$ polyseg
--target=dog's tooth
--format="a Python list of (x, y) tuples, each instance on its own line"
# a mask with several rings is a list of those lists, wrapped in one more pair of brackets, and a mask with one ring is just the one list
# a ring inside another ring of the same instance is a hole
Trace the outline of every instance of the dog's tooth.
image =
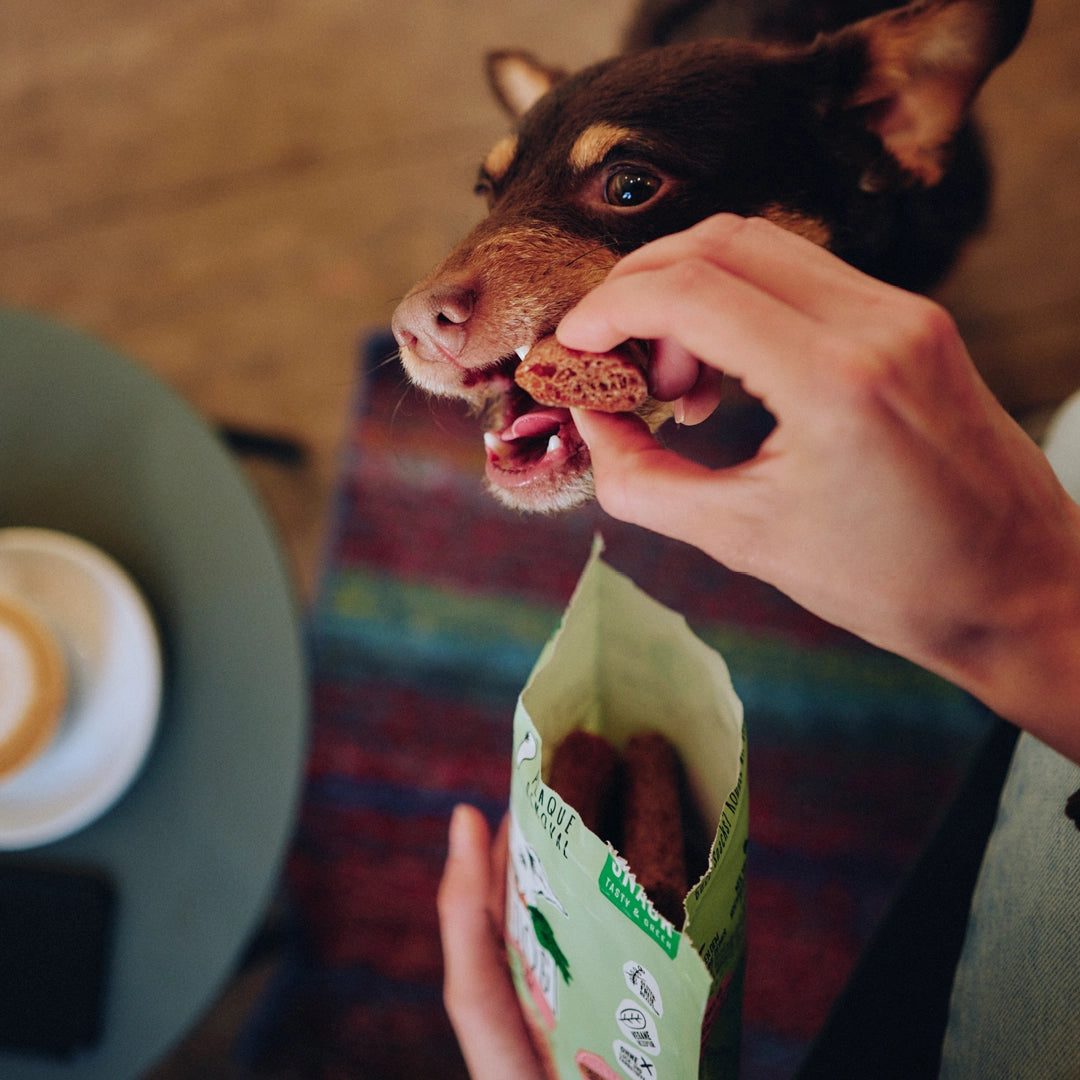
[(522, 345), (514, 350), (520, 359), (524, 360), (531, 346), (526, 345)]
[(493, 458), (500, 459), (504, 457), (511, 452), (510, 445), (504, 440), (494, 431), (485, 431), (483, 437), (484, 445), (488, 452)]
[(546, 450), (550, 453), (559, 450), (562, 446), (562, 440), (558, 434), (554, 434), (549, 438)]

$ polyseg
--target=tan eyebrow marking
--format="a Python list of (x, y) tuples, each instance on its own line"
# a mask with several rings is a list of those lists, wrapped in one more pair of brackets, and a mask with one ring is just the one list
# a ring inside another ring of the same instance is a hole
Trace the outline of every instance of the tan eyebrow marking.
[(818, 218), (788, 209), (777, 203), (770, 203), (761, 210), (760, 216), (787, 230), (797, 234), (823, 247), (828, 247), (832, 237), (831, 231), (826, 223)]
[(497, 181), (503, 178), (511, 165), (517, 151), (518, 140), (516, 136), (510, 135), (501, 139), (492, 147), (484, 161), (483, 166), (484, 171), (491, 180)]
[(580, 171), (584, 171), (600, 163), (609, 152), (619, 143), (634, 137), (630, 130), (601, 122), (589, 126), (578, 137), (569, 155), (569, 161), (572, 167)]

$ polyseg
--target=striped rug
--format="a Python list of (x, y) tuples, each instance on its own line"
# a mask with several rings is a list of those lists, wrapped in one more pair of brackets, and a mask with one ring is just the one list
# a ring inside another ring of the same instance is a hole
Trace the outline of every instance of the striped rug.
[[(659, 600), (683, 613), (700, 636), (724, 654), (748, 715), (750, 792), (749, 949), (742, 1076), (747, 1080), (790, 1077), (899, 881), (932, 829), (988, 721), (981, 707), (945, 683), (812, 617), (772, 589), (726, 570), (688, 547), (609, 520), (595, 507), (552, 519), (521, 516), (500, 508), (481, 488), (482, 450), (474, 421), (405, 391), (394, 368), (377, 363), (391, 346), (378, 335), (363, 350), (352, 434), (344, 459), (322, 585), (308, 625), (314, 680), (312, 748), (300, 823), (288, 866), (297, 944), (258, 1027), (256, 1062), (268, 1075), (375, 1080), (465, 1074), (440, 1003), (441, 962), (434, 907), (449, 812), (458, 800), (472, 801), (497, 822), (508, 796), (510, 726), (516, 696), (571, 593), (597, 531), (604, 537), (607, 560)], [(692, 437), (727, 445), (761, 436), (755, 416), (728, 418)]]

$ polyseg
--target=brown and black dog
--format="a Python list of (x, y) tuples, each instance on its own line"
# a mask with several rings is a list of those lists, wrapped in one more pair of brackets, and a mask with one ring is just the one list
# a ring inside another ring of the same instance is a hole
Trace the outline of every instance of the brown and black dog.
[[(463, 398), (483, 414), (489, 489), (506, 504), (525, 510), (558, 511), (580, 504), (592, 494), (589, 455), (566, 410), (539, 407), (512, 382), (519, 356), (555, 328), (563, 314), (605, 277), (619, 257), (659, 236), (681, 230), (721, 210), (768, 218), (816, 241), (866, 272), (911, 290), (927, 290), (945, 273), (962, 242), (980, 225), (987, 204), (987, 173), (968, 111), (983, 81), (1014, 49), (1028, 25), (1032, 0), (922, 0), (881, 12), (881, 2), (860, 1), (879, 12), (795, 44), (767, 40), (711, 39), (632, 49), (571, 76), (550, 70), (525, 53), (503, 52), (488, 58), (492, 86), (517, 123), (516, 132), (496, 144), (482, 164), (478, 186), (491, 212), (397, 307), (392, 325), (405, 368), (413, 382), (431, 393)], [(705, 4), (647, 2), (630, 42), (667, 36), (677, 14)], [(824, 22), (857, 9), (860, 0), (833, 0), (810, 5)]]

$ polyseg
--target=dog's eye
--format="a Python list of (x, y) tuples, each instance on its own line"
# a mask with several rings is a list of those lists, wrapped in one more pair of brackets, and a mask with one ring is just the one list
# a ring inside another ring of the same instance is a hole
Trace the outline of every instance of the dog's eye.
[(621, 168), (611, 174), (607, 180), (605, 188), (605, 201), (610, 205), (618, 207), (634, 208), (642, 205), (654, 197), (662, 185), (662, 180), (654, 174), (639, 169)]

